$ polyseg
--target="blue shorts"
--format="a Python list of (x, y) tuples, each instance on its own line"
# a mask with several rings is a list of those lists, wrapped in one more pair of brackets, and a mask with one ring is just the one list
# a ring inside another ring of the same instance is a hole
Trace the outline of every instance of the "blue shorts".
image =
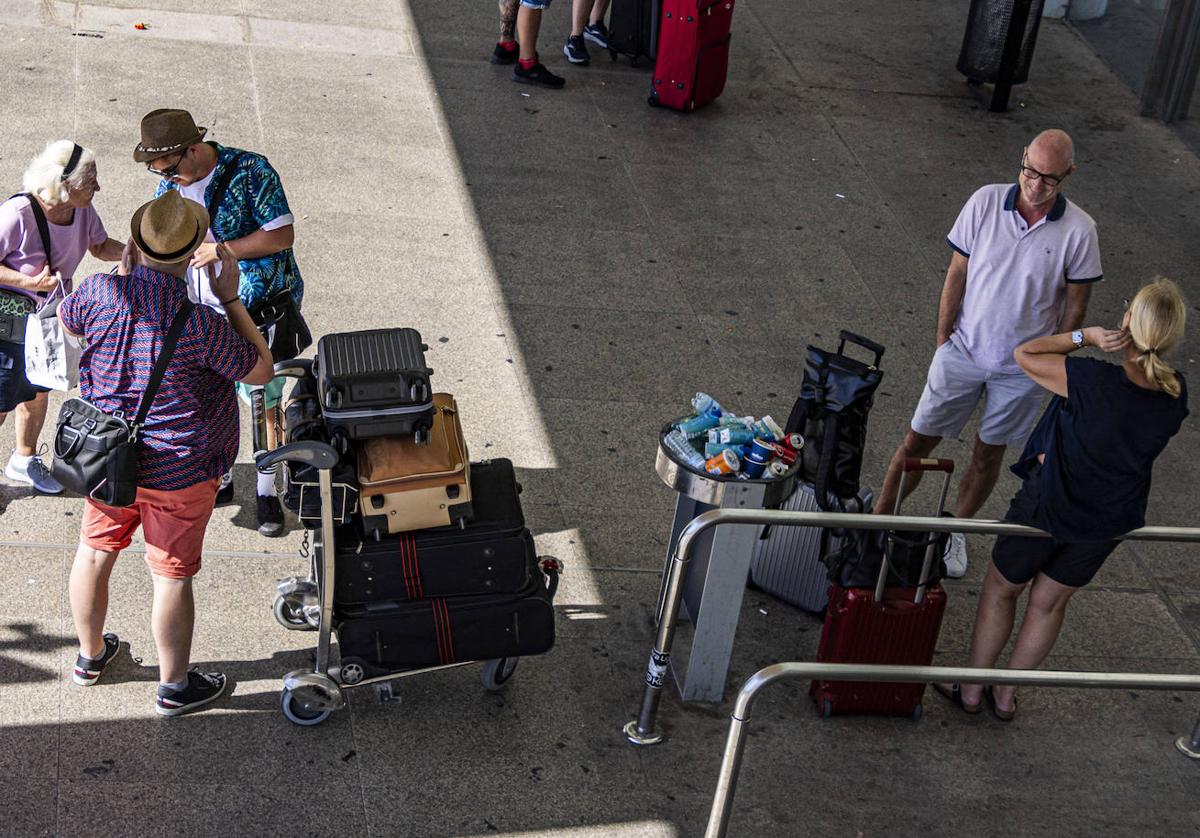
[[(269, 409), (278, 405), (281, 401), (287, 377), (280, 376), (274, 378), (264, 386), (264, 407)], [(250, 395), (252, 387), (241, 382), (236, 382), (237, 393), (246, 404), (250, 404)]]
[(544, 10), (549, 8), (551, 4), (551, 0), (520, 0), (520, 5), (529, 8), (539, 10)]
[(24, 344), (0, 340), (0, 413), (7, 413), (13, 410), (17, 405), (31, 400), (41, 393), (50, 391), (32, 384), (26, 379)]

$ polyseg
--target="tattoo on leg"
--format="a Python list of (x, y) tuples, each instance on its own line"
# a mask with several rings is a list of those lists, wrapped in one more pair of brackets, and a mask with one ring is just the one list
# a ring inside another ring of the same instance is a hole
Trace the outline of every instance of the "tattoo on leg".
[(500, 41), (505, 42), (511, 42), (515, 40), (516, 23), (520, 0), (499, 0), (500, 24)]

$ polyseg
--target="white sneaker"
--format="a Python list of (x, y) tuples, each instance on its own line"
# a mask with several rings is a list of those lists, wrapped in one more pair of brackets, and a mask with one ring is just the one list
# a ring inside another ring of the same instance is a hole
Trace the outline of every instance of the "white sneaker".
[(943, 556), (943, 560), (946, 566), (946, 574), (948, 578), (960, 578), (965, 575), (968, 564), (968, 558), (964, 533), (951, 532), (946, 544)]
[(6, 478), (31, 485), (41, 494), (60, 494), (63, 490), (63, 486), (51, 476), (50, 472), (39, 456), (33, 455), (24, 467), (17, 466), (11, 457), (3, 471)]

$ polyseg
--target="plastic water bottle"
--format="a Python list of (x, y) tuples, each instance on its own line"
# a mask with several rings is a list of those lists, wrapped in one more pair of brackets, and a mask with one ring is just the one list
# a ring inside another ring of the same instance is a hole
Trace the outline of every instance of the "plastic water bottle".
[(709, 429), (717, 427), (719, 420), (715, 415), (708, 413), (703, 413), (676, 422), (676, 428), (681, 431), (686, 438), (692, 438), (706, 435)]
[(725, 412), (721, 405), (711, 396), (702, 392), (697, 392), (692, 400), (692, 406), (697, 414), (710, 414), (717, 417), (721, 417)]
[(664, 444), (669, 451), (689, 466), (702, 472), (705, 471), (705, 459), (692, 446), (682, 431), (677, 429), (669, 432), (664, 438)]

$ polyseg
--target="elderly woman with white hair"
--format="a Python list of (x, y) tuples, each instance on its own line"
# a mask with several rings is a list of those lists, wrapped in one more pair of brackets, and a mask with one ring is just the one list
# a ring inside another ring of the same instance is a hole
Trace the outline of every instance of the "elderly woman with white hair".
[(3, 471), (7, 478), (32, 485), (39, 493), (54, 494), (63, 491), (40, 458), (37, 445), (47, 411), (47, 390), (30, 384), (25, 374), (24, 339), (26, 318), (60, 294), (70, 293), (72, 276), (87, 252), (104, 261), (119, 261), (125, 245), (109, 237), (91, 201), (99, 188), (94, 152), (66, 139), (52, 142), (32, 160), (23, 177), (24, 191), (0, 205), (0, 425), (11, 411), (16, 413), (16, 446)]

